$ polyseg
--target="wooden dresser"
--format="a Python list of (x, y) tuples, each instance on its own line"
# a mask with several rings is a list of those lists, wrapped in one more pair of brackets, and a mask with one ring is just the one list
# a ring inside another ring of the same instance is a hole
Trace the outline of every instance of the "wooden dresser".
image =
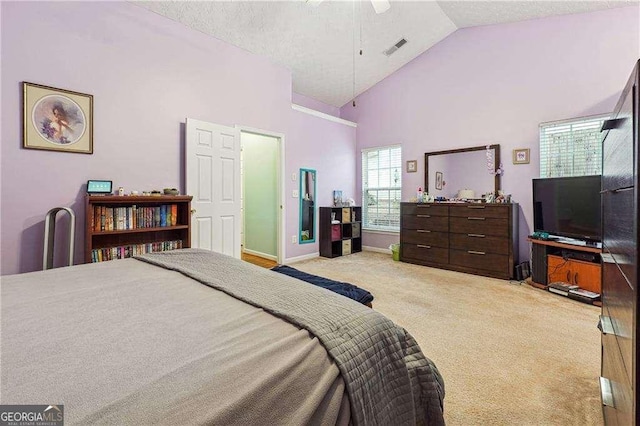
[(518, 258), (518, 205), (514, 203), (503, 204), (457, 203), (401, 203), (400, 261), (448, 269), (475, 274), (505, 279), (513, 278), (514, 265)]
[(603, 225), (602, 282), (602, 311), (599, 327), (602, 332), (602, 359), (600, 383), (604, 417), (606, 425), (635, 425), (640, 423), (638, 388), (638, 342), (637, 335), (638, 313), (638, 186), (638, 143), (639, 97), (640, 99), (638, 62), (616, 106), (613, 119), (605, 121), (604, 129), (608, 131), (603, 142), (602, 210)]

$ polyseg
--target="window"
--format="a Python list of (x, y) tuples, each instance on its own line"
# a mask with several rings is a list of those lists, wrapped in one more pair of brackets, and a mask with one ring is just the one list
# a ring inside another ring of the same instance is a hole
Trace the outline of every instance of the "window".
[(402, 183), (401, 146), (389, 146), (380, 148), (362, 150), (362, 178), (363, 196), (362, 200), (363, 212), (363, 229), (399, 232), (401, 191)]
[(544, 178), (553, 177), (563, 177), (589, 175), (598, 175), (602, 173), (602, 136), (600, 132), (603, 122), (610, 116), (608, 115), (580, 118), (540, 124), (540, 176)]

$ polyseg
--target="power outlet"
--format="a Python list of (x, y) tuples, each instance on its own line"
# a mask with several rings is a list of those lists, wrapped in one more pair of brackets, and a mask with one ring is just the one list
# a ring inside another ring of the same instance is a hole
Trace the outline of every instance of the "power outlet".
[(292, 176), (292, 181), (297, 181), (297, 173), (293, 172), (291, 178)]
[(298, 243), (297, 242), (297, 235), (293, 235), (291, 238), (291, 242), (294, 244)]
[(298, 198), (299, 196), (299, 191), (297, 190), (293, 190), (292, 193), (292, 198)]

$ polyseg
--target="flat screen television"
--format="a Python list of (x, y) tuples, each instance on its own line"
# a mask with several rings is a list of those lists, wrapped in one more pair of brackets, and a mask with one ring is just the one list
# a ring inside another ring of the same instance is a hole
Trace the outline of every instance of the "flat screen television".
[(601, 197), (600, 193), (601, 175), (588, 176), (533, 179), (534, 230), (538, 232), (546, 232), (551, 235), (560, 236), (592, 242), (601, 242)]

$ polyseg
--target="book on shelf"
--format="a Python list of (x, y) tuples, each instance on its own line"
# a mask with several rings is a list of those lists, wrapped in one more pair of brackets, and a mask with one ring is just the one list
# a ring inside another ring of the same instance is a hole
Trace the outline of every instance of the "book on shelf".
[(142, 254), (156, 252), (173, 250), (182, 248), (182, 240), (172, 240), (170, 241), (162, 241), (158, 242), (134, 244), (111, 247), (97, 248), (92, 250), (91, 257), (92, 263), (119, 259), (123, 259)]
[(176, 226), (178, 221), (178, 204), (168, 204), (159, 206), (141, 207), (135, 205), (124, 207), (118, 207), (96, 206), (94, 210), (93, 231), (104, 231), (127, 230), (143, 228)]

